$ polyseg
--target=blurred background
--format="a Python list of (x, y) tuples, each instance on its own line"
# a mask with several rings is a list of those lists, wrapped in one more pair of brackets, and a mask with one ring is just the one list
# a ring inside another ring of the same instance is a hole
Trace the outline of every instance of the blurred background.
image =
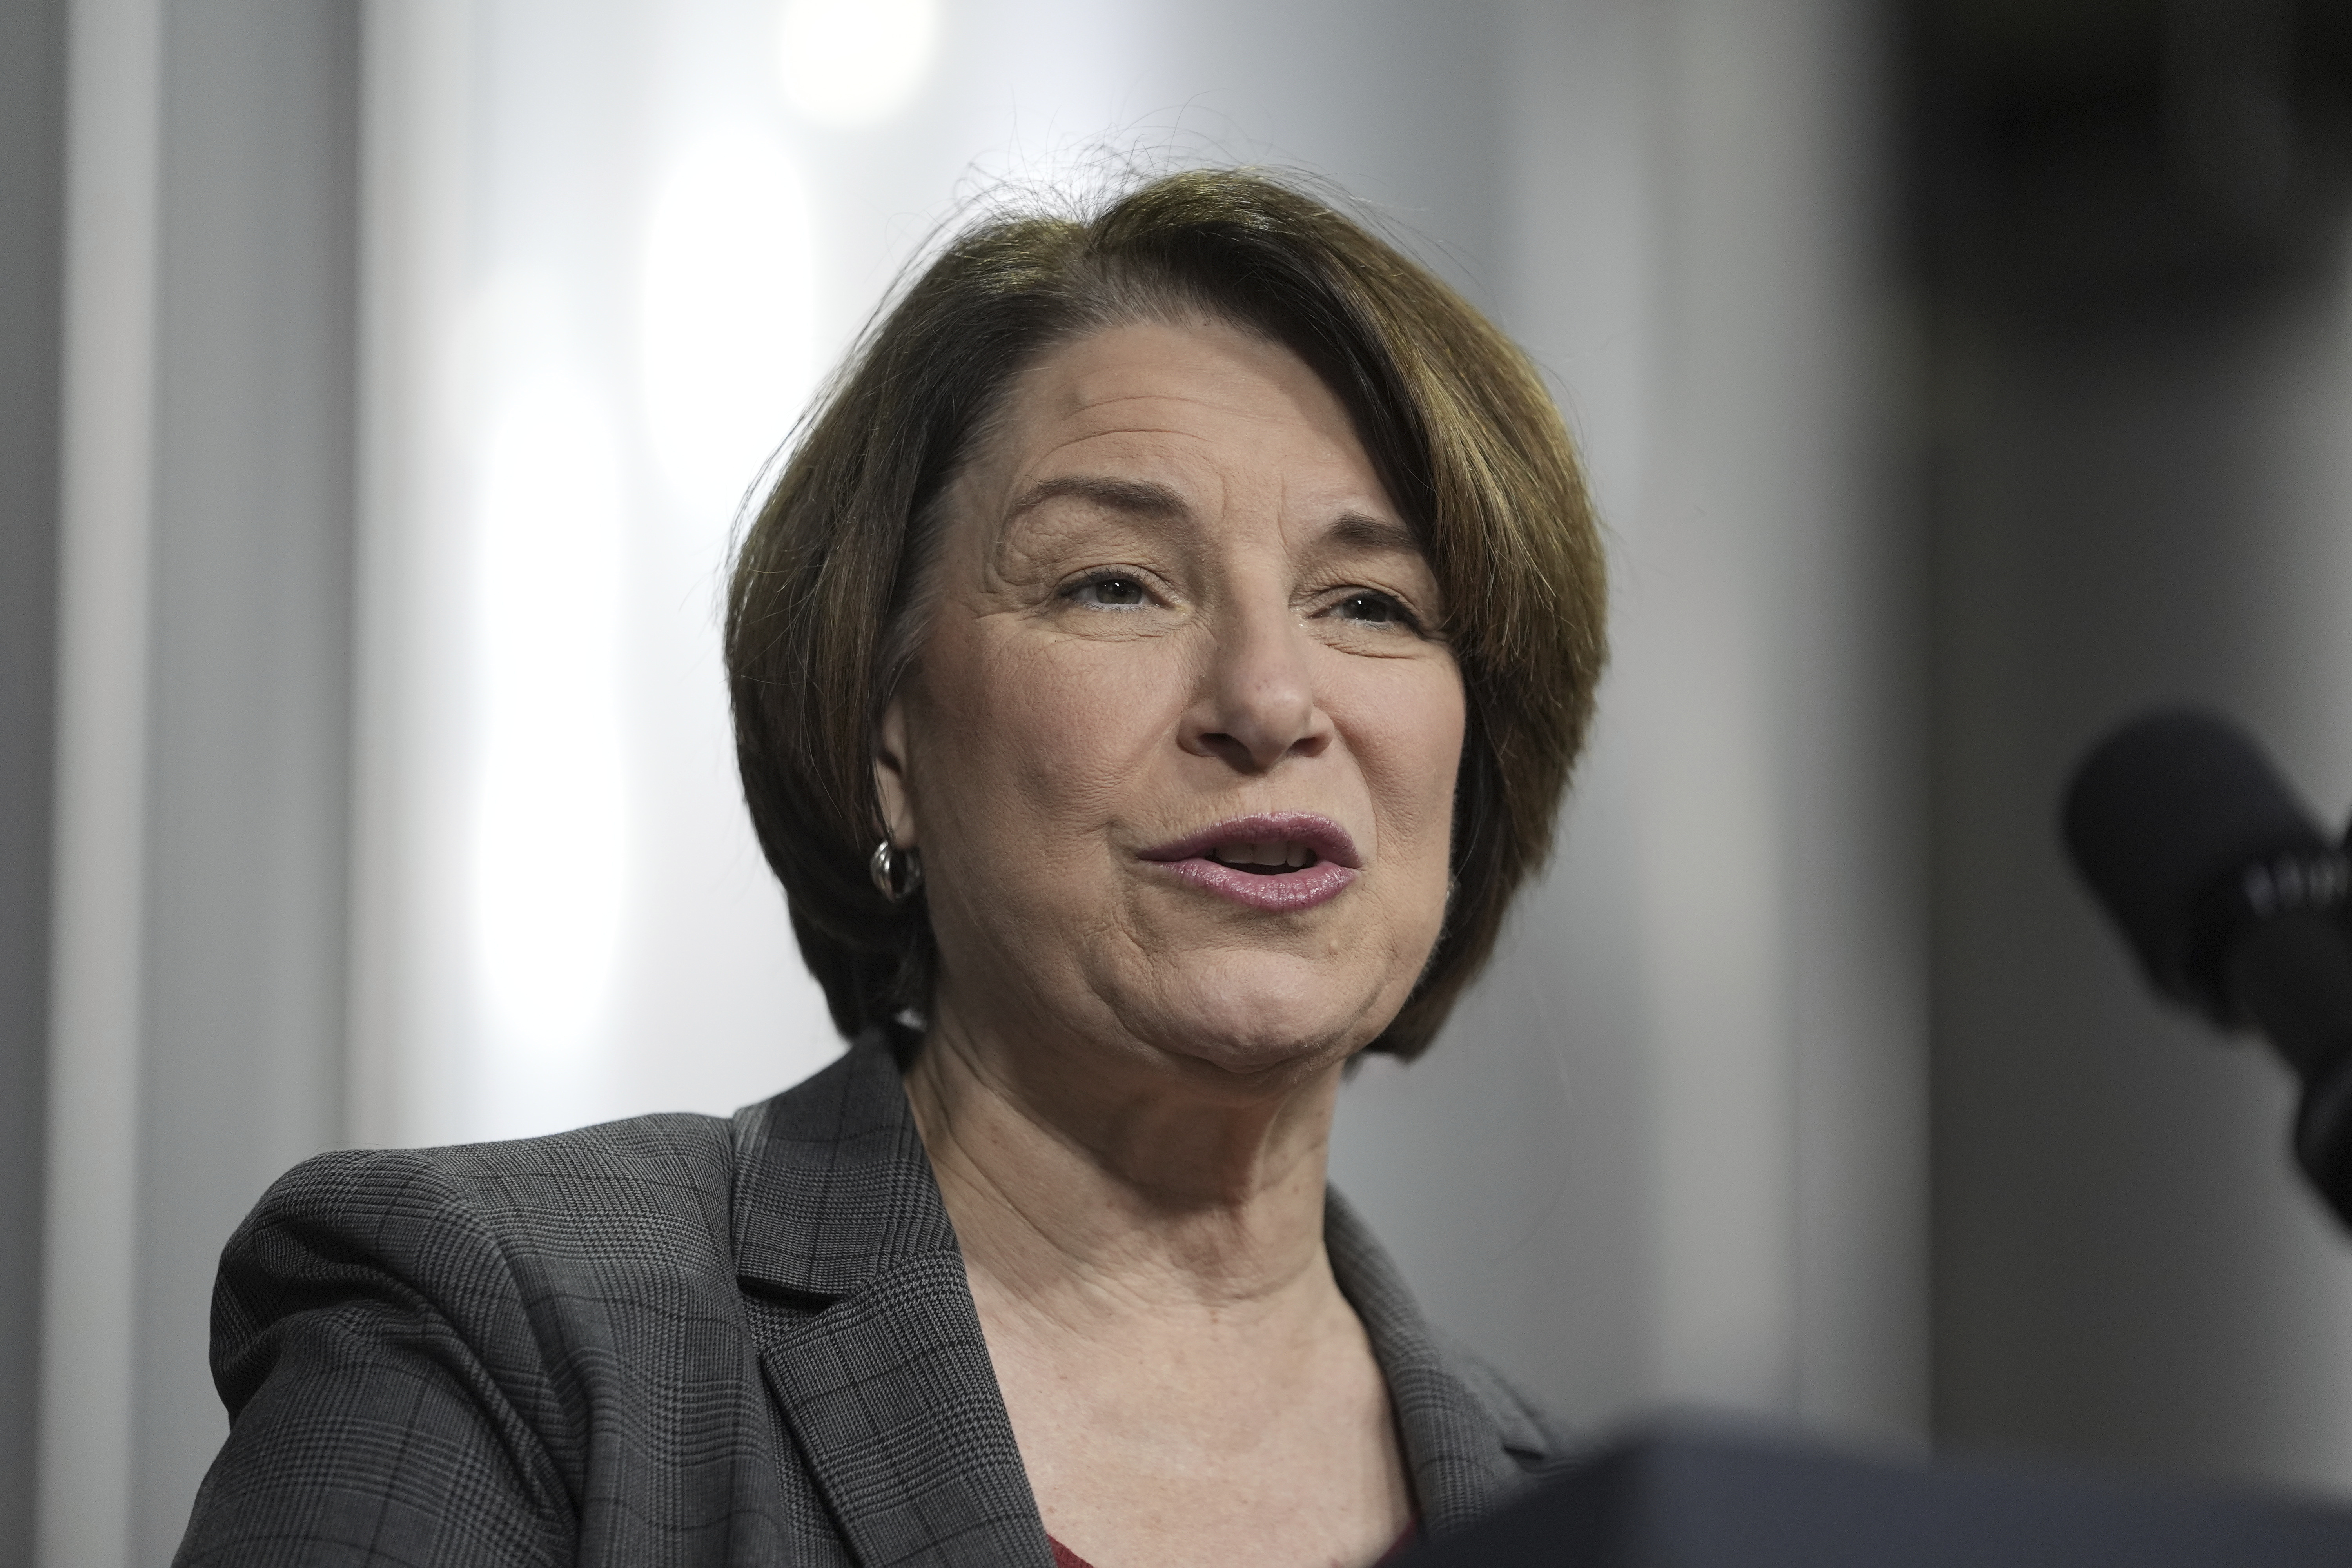
[(1669, 1405), (1747, 1411), (1845, 1440), (2243, 1479), (2352, 1499), (2352, 1249), (2288, 1166), (2286, 1074), (2152, 1001), (2059, 858), (2053, 803), (2073, 758), (2137, 706), (2185, 696), (2247, 719), (2331, 819), (2352, 802), (2352, 6), (2326, 0), (0, 0), (0, 1563), (163, 1563), (225, 1425), (205, 1363), (205, 1305), (219, 1246), (270, 1178), (321, 1148), (512, 1136), (662, 1108), (723, 1111), (796, 1081), (837, 1050), (735, 797), (715, 647), (719, 572), (735, 507), (818, 380), (936, 226), (992, 191), (1095, 192), (1132, 171), (1219, 160), (1308, 169), (1343, 187), (1536, 353), (1581, 438), (1611, 531), (1617, 656), (1553, 869), (1523, 901), (1496, 964), (1423, 1065), (1370, 1064), (1347, 1091), (1334, 1162), (1439, 1321), (1591, 1430)]

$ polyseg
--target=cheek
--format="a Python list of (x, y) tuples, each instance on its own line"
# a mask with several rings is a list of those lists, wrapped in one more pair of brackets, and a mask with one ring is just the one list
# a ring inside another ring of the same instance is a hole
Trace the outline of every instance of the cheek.
[(1466, 726), (1466, 699), (1458, 675), (1449, 662), (1414, 668), (1410, 679), (1382, 681), (1355, 704), (1350, 746), (1361, 762), (1374, 808), (1380, 854), (1412, 885), (1397, 890), (1416, 898), (1433, 893), (1441, 906), (1448, 873), (1455, 790)]
[(927, 649), (923, 734), (911, 742), (920, 825), (929, 853), (959, 859), (965, 852), (999, 852), (1008, 842), (1031, 864), (1099, 850), (1099, 828), (1115, 816), (1124, 783), (1143, 767), (1172, 721), (1171, 692), (1181, 689), (1170, 676), (1164, 647), (993, 637), (984, 622)]

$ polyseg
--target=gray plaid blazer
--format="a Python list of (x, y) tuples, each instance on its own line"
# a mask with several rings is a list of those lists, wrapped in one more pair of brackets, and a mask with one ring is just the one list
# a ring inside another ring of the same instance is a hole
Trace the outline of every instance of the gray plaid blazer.
[[(309, 1161), (276, 1184), (226, 1246), (214, 1305), (212, 1361), (233, 1429), (199, 1492), (180, 1564), (651, 1565), (977, 1564), (1051, 1568), (1050, 1550), (998, 1390), (953, 1234), (887, 1045), (876, 1036), (801, 1086), (726, 1120), (690, 1114), (655, 1115), (530, 1141), (428, 1150), (338, 1152)], [(1376, 1242), (1335, 1196), (1326, 1238), (1339, 1284), (1361, 1317), (1388, 1382), (1423, 1528), (1436, 1533), (1475, 1518), (1560, 1452), (1536, 1410), (1475, 1362), (1441, 1350)]]

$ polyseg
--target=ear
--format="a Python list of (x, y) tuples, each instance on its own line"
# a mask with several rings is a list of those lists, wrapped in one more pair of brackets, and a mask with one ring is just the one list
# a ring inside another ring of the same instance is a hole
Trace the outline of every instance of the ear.
[(919, 842), (907, 768), (907, 727), (903, 698), (894, 698), (886, 709), (877, 727), (877, 747), (874, 763), (876, 786), (886, 828), (893, 843), (900, 848), (914, 848)]

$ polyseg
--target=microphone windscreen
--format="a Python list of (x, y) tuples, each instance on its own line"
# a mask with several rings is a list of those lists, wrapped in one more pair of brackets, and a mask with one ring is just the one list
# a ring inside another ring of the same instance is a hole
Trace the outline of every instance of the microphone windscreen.
[(2125, 933), (2158, 988), (2227, 1023), (2237, 1012), (2223, 990), (2221, 952), (2200, 950), (2213, 943), (2200, 912), (2212, 889), (2251, 863), (2280, 855), (2320, 853), (2327, 847), (2315, 822), (2251, 736), (2226, 720), (2191, 709), (2156, 711), (2130, 721), (2097, 745), (2078, 767), (2065, 793), (2061, 826), (2070, 857)]

